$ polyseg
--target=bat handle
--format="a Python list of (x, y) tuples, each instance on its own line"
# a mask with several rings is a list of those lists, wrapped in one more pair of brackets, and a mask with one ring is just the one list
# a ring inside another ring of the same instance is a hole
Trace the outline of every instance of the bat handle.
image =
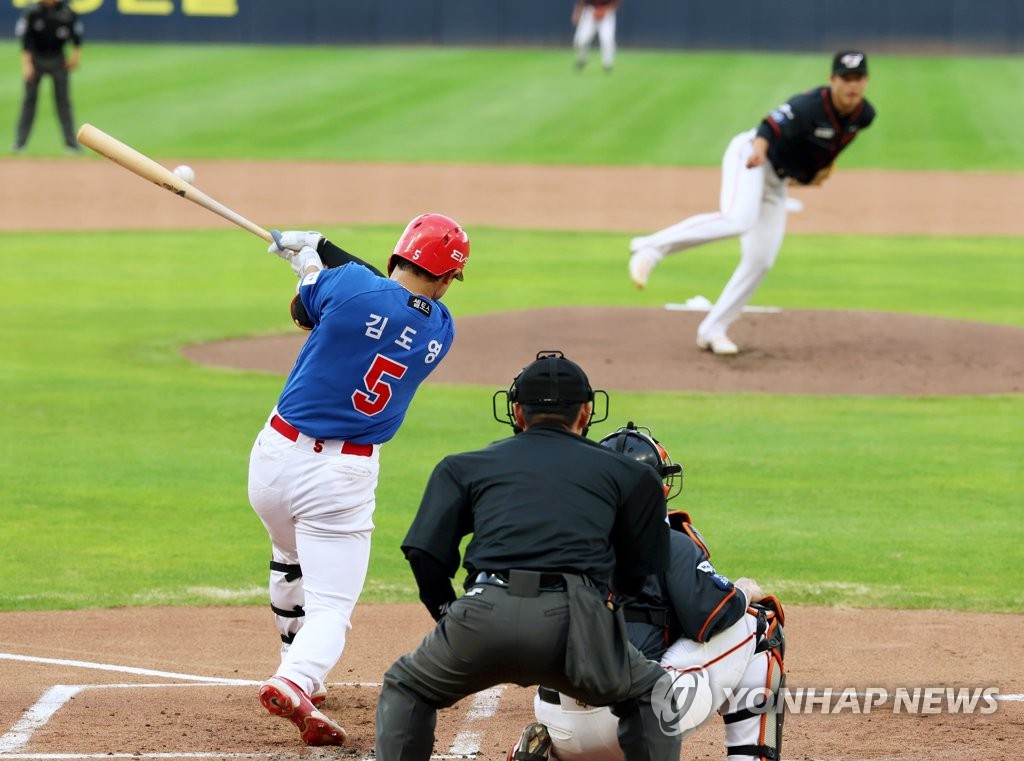
[(270, 232), (275, 244), (280, 250), (284, 250), (282, 243), (282, 239), (281, 232), (273, 228)]

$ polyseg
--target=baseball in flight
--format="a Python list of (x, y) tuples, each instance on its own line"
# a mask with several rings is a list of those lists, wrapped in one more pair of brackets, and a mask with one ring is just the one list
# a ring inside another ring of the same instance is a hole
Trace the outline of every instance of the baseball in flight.
[(173, 173), (186, 182), (192, 184), (195, 180), (195, 172), (189, 165), (178, 165), (173, 171)]

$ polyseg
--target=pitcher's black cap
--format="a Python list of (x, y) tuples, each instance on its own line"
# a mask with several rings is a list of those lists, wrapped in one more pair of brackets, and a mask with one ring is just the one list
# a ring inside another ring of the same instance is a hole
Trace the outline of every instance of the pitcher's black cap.
[(868, 72), (867, 58), (864, 52), (856, 50), (844, 50), (836, 53), (833, 59), (832, 66), (832, 75), (842, 76), (848, 74), (861, 74), (866, 76)]

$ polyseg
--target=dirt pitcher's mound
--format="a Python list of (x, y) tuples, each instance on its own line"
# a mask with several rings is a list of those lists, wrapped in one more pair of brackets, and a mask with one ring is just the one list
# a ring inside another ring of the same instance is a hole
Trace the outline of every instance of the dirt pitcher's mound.
[[(594, 387), (617, 390), (879, 395), (961, 395), (1024, 392), (1024, 329), (913, 315), (865, 312), (795, 310), (744, 315), (729, 333), (742, 349), (735, 357), (718, 357), (695, 347), (696, 328), (705, 313), (638, 308), (587, 307), (538, 309), (457, 318), (457, 339), (448, 357), (430, 377), (430, 383), (480, 384), (505, 389), (514, 375), (542, 349), (559, 349), (586, 369)], [(307, 334), (298, 332), (290, 335), (218, 342), (185, 348), (184, 354), (195, 362), (286, 374)]]

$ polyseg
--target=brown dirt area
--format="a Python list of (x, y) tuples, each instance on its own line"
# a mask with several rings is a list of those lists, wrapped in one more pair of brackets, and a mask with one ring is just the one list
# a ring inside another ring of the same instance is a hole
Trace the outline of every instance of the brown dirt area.
[[(60, 708), (23, 746), (0, 748), (24, 758), (41, 758), (44, 753), (165, 755), (200, 753), (221, 757), (248, 754), (278, 758), (349, 757), (343, 751), (303, 749), (291, 724), (264, 713), (255, 698), (255, 683), (271, 674), (276, 664), (276, 632), (269, 609), (225, 608), (155, 608), (3, 614), (0, 651), (59, 663), (4, 661), (5, 695), (0, 707), (0, 729), (14, 725), (51, 685), (91, 685)], [(787, 610), (787, 670), (790, 689), (884, 688), (891, 694), (900, 686), (998, 687), (1002, 694), (1024, 693), (1024, 671), (1018, 643), (1021, 616), (921, 611), (875, 611), (793, 606)], [(797, 713), (786, 718), (785, 759), (1001, 759), (1017, 759), (1024, 730), (1024, 703), (1004, 702), (990, 715), (917, 714), (894, 713), (892, 703), (868, 713)], [(432, 623), (419, 604), (362, 604), (357, 607), (345, 656), (333, 673), (331, 692), (324, 709), (345, 727), (349, 735), (346, 750), (365, 759), (373, 746), (373, 714), (380, 677), (395, 657), (413, 648)], [(522, 727), (532, 719), (532, 689), (506, 685), (496, 715), (473, 719), (470, 697), (440, 714), (435, 753), (447, 755), (460, 733), (479, 732), (478, 753), (466, 757), (500, 761)], [(684, 745), (684, 759), (722, 759), (722, 722), (713, 718)], [(198, 677), (252, 681), (247, 685), (203, 684)], [(84, 667), (87, 663), (122, 667), (109, 672)]]
[[(332, 692), (325, 709), (349, 730), (348, 750), (303, 748), (290, 724), (264, 714), (255, 699), (254, 683), (272, 673), (278, 657), (272, 619), (266, 608), (156, 608), (0, 614), (0, 657), (6, 688), (0, 707), (0, 759), (130, 754), (138, 757), (269, 758), (367, 757), (372, 749), (376, 684), (394, 657), (414, 647), (431, 623), (420, 605), (358, 605), (345, 656), (331, 675)], [(907, 315), (789, 310), (776, 314), (749, 314), (736, 324), (734, 339), (750, 349), (730, 361), (687, 346), (630, 341), (629, 335), (692, 335), (698, 313), (635, 309), (574, 309), (491, 315), (458, 321), (459, 341), (432, 381), (508, 386), (507, 356), (527, 356), (539, 348), (563, 348), (589, 369), (595, 385), (615, 389), (877, 394), (983, 394), (1022, 391), (1022, 330)], [(444, 210), (467, 225), (645, 232), (715, 206), (718, 182), (717, 170), (619, 168), (240, 163), (171, 159), (167, 167), (186, 160), (198, 171), (197, 187), (261, 224), (306, 227), (358, 223), (403, 223), (419, 211)], [(897, 611), (787, 606), (787, 660), (790, 688), (996, 687), (1004, 696), (1024, 693), (1024, 655), (1019, 636), (1024, 616), (934, 611)], [(1018, 212), (1024, 178), (1014, 175), (861, 172), (839, 171), (824, 191), (797, 191), (807, 208), (791, 218), (791, 233), (1024, 235), (1024, 218)], [(0, 232), (16, 230), (65, 229), (216, 228), (228, 223), (103, 161), (9, 159), (0, 161), (4, 176)], [(1024, 702), (1002, 701), (992, 715), (894, 714), (891, 704), (870, 713), (800, 713), (787, 718), (784, 759), (1017, 759), (1024, 739)], [(451, 758), (475, 743), (473, 758), (500, 761), (521, 727), (532, 718), (531, 690), (506, 685), (493, 718), (469, 711), (471, 698), (440, 715), (435, 752)], [(284, 373), (302, 339), (296, 335), (189, 348), (193, 358)], [(713, 720), (684, 745), (684, 758), (721, 759), (721, 723)], [(544, 336), (515, 347), (493, 339), (500, 327), (505, 335)], [(49, 688), (88, 685), (64, 704)], [(246, 684), (217, 684), (213, 679), (246, 680)]]

